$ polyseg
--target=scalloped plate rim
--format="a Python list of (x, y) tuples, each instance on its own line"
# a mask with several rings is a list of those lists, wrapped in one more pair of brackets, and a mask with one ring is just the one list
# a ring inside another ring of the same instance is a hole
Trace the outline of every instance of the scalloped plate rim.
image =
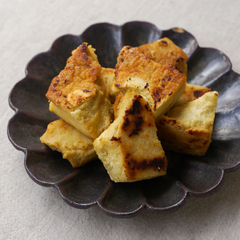
[[(196, 196), (200, 196), (208, 194), (212, 192), (220, 186), (223, 181), (225, 174), (229, 172), (234, 171), (240, 167), (240, 160), (233, 166), (227, 168), (219, 167), (214, 166), (222, 171), (221, 177), (219, 178), (217, 183), (211, 188), (203, 193), (196, 193), (184, 186), (180, 187), (184, 192), (184, 196), (176, 203), (170, 206), (164, 207), (154, 207), (150, 206), (147, 202), (141, 203), (139, 207), (132, 211), (128, 212), (120, 212), (109, 210), (101, 205), (100, 204), (98, 199), (93, 202), (85, 204), (81, 203), (77, 203), (66, 198), (62, 194), (58, 185), (59, 181), (53, 183), (39, 180), (35, 177), (27, 167), (26, 160), (28, 156), (28, 148), (22, 147), (15, 143), (9, 131), (10, 129), (10, 122), (15, 118), (18, 113), (25, 112), (13, 104), (11, 100), (11, 96), (13, 91), (20, 82), (26, 79), (29, 75), (28, 68), (33, 60), (37, 58), (41, 55), (51, 53), (53, 54), (52, 49), (55, 43), (62, 38), (67, 36), (71, 36), (80, 38), (82, 34), (91, 28), (98, 26), (107, 25), (121, 28), (127, 24), (133, 24), (133, 23), (150, 25), (160, 32), (161, 36), (163, 32), (170, 31), (175, 31), (176, 27), (165, 30), (158, 29), (156, 25), (145, 21), (131, 21), (125, 23), (121, 25), (117, 25), (107, 22), (96, 23), (91, 25), (84, 30), (81, 34), (77, 35), (68, 33), (60, 36), (54, 40), (50, 47), (48, 51), (41, 52), (32, 57), (28, 63), (25, 69), (25, 77), (17, 82), (12, 88), (9, 95), (8, 100), (9, 105), (15, 112), (13, 116), (9, 120), (7, 127), (7, 134), (10, 141), (16, 149), (24, 153), (24, 165), (27, 172), (29, 176), (33, 181), (42, 186), (47, 187), (52, 187), (56, 188), (63, 200), (69, 205), (76, 208), (85, 209), (97, 204), (99, 208), (107, 214), (116, 217), (125, 217), (134, 216), (138, 214), (140, 210), (146, 209), (150, 211), (159, 212), (166, 212), (173, 211), (179, 208), (186, 203), (186, 198), (192, 195)], [(228, 70), (221, 74), (221, 76), (225, 74), (230, 71), (232, 71), (239, 75), (238, 73), (232, 70), (232, 65), (231, 61), (226, 54), (219, 50), (214, 48), (207, 47), (203, 49), (213, 49), (223, 54), (227, 59), (229, 63)], [(191, 56), (199, 49), (204, 47), (200, 47), (195, 37), (185, 29), (181, 28), (185, 32), (186, 32), (194, 38), (197, 44)]]

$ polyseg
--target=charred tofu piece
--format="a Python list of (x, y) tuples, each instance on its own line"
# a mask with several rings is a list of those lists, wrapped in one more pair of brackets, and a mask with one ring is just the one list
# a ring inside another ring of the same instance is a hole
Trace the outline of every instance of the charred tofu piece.
[(215, 117), (215, 112), (217, 104), (218, 94), (216, 91), (206, 93), (202, 96), (197, 99), (179, 107), (174, 108), (168, 111), (165, 116), (161, 117), (156, 124), (158, 129), (158, 136), (161, 142), (164, 149), (180, 153), (191, 155), (202, 156), (206, 153), (209, 146), (211, 142), (211, 137), (213, 129), (213, 125)]
[(139, 52), (137, 48), (127, 47), (126, 45), (120, 52), (117, 61), (113, 91), (117, 92), (119, 90), (124, 93), (129, 90), (135, 93), (144, 97), (148, 101), (156, 119), (157, 119), (162, 115), (166, 113), (177, 100), (185, 90), (186, 80), (186, 75), (183, 73), (176, 67), (172, 65), (163, 65), (156, 62), (147, 57), (143, 54)]
[(89, 138), (84, 135), (67, 123), (61, 119), (59, 119), (49, 124), (45, 133), (40, 138), (41, 142), (49, 146), (52, 150), (61, 152), (64, 159), (68, 159), (72, 166), (73, 167), (79, 167), (84, 165), (92, 160), (98, 158), (93, 147), (93, 139)]
[(158, 177), (166, 174), (167, 165), (167, 161), (164, 150), (163, 150), (160, 142), (157, 137), (157, 130), (154, 117), (148, 102), (141, 96), (128, 91), (125, 96), (121, 93), (116, 102), (114, 108), (117, 112), (115, 121), (93, 142), (94, 148), (99, 158), (103, 163), (111, 179), (116, 182), (131, 182)]
[(112, 119), (112, 114), (111, 105), (105, 85), (101, 76), (101, 68), (94, 50), (91, 46), (87, 46), (87, 43), (84, 43), (72, 52), (72, 56), (68, 59), (65, 68), (53, 79), (46, 96), (50, 101), (49, 109), (85, 135), (94, 139), (100, 135), (110, 124)]
[(187, 75), (187, 66), (186, 61), (188, 58), (187, 54), (179, 47), (173, 43), (170, 39), (165, 37), (154, 42), (142, 45), (138, 47), (137, 47), (139, 51), (154, 61), (164, 65), (169, 64), (169, 65), (173, 65), (180, 69), (181, 71)]
[[(189, 84), (187, 82), (185, 89), (183, 93), (175, 103), (172, 107), (172, 108), (180, 106), (185, 104), (200, 97), (206, 93), (207, 92), (211, 91), (211, 89), (207, 87), (197, 85)], [(105, 84), (110, 91), (109, 94), (111, 95), (113, 104), (120, 91), (120, 90), (114, 93), (111, 90), (112, 87), (114, 83), (115, 75), (115, 69), (107, 68), (102, 68), (102, 74)]]
[(185, 90), (181, 96), (179, 98), (172, 107), (173, 108), (184, 105), (185, 104), (200, 97), (211, 90), (211, 89), (206, 87), (190, 84), (186, 84)]

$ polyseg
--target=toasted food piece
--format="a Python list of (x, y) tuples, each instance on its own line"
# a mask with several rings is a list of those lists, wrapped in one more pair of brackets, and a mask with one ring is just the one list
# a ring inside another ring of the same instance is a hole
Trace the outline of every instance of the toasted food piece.
[(217, 104), (218, 94), (216, 91), (206, 93), (202, 96), (197, 99), (179, 107), (174, 108), (168, 111), (165, 116), (161, 117), (156, 124), (158, 129), (158, 136), (161, 141), (162, 145), (164, 149), (180, 153), (199, 156), (204, 156), (211, 142), (211, 137), (213, 129), (213, 125), (215, 116), (215, 112)]
[(67, 123), (61, 119), (59, 119), (49, 124), (45, 133), (40, 137), (41, 142), (49, 146), (52, 150), (61, 152), (64, 159), (68, 159), (72, 166), (73, 167), (79, 167), (84, 165), (93, 159), (97, 158), (95, 151), (93, 147), (93, 139), (89, 138), (84, 135)]
[(120, 52), (117, 61), (113, 90), (114, 92), (114, 88), (124, 93), (129, 90), (135, 93), (144, 97), (148, 101), (156, 119), (157, 119), (162, 115), (167, 112), (170, 108), (177, 100), (184, 91), (186, 83), (186, 75), (180, 71), (177, 67), (170, 65), (162, 65), (158, 63), (153, 61), (141, 53), (137, 50), (139, 49), (125, 46)]
[(185, 90), (181, 96), (179, 98), (172, 107), (173, 108), (184, 105), (185, 104), (200, 97), (211, 90), (211, 89), (206, 87), (190, 84), (186, 84)]
[(99, 158), (103, 163), (104, 167), (106, 168), (111, 179), (116, 182), (132, 182), (161, 176), (166, 174), (167, 164), (165, 153), (157, 136), (154, 116), (148, 103), (144, 98), (129, 91), (125, 95), (121, 94), (118, 99), (116, 108), (118, 113), (117, 117), (114, 121), (98, 138), (93, 141), (94, 148)]
[[(186, 61), (188, 58), (187, 54), (179, 47), (173, 43), (170, 39), (165, 37), (154, 42), (147, 44), (142, 45), (138, 47), (135, 47), (139, 52), (145, 55), (152, 60), (159, 63), (163, 65), (167, 65), (167, 64), (176, 66), (177, 67), (186, 75), (187, 75), (187, 66)], [(103, 76), (104, 81), (107, 87), (110, 91), (109, 92), (113, 100), (115, 99), (120, 92), (120, 90), (115, 88), (112, 88), (116, 91), (111, 90), (114, 82), (115, 74), (115, 69), (107, 68), (102, 68), (101, 72)]]
[[(185, 89), (183, 93), (178, 99), (172, 107), (172, 108), (180, 106), (185, 104), (200, 97), (207, 92), (208, 92), (211, 90), (210, 88), (197, 85), (190, 84), (186, 83)], [(115, 75), (115, 69), (107, 68), (105, 69), (101, 68), (103, 69), (102, 72), (104, 80), (105, 81), (108, 88), (109, 90), (110, 88), (110, 94), (112, 98), (112, 100), (113, 104), (116, 98), (120, 92), (120, 89), (116, 88), (114, 93), (111, 89), (114, 83)]]
[(188, 58), (187, 54), (179, 47), (176, 45), (169, 39), (165, 37), (154, 42), (147, 44), (142, 45), (138, 47), (137, 47), (140, 52), (146, 55), (146, 56), (154, 61), (164, 65), (167, 64), (173, 65), (177, 67), (183, 72), (187, 75), (187, 66), (186, 61)]
[[(120, 92), (116, 99), (114, 103), (114, 119), (118, 118), (120, 106), (121, 106), (120, 103), (122, 102), (124, 94), (121, 92)], [(126, 92), (129, 94), (128, 92), (130, 91)], [(126, 96), (128, 96), (127, 93)]]
[[(116, 98), (116, 93), (114, 92), (112, 92), (112, 87), (114, 83), (115, 75), (115, 69), (109, 68), (103, 68), (102, 66), (101, 73), (101, 78), (103, 79), (103, 83), (104, 82), (109, 95), (112, 103), (114, 103), (114, 102)], [(117, 96), (119, 93), (118, 91)]]
[(68, 59), (65, 68), (60, 73), (60, 74), (53, 79), (46, 96), (51, 101), (49, 109), (88, 137), (95, 138), (108, 127), (111, 122), (112, 118), (111, 106), (105, 86), (100, 74), (101, 70), (101, 67), (94, 52), (95, 50), (91, 46), (87, 46), (87, 43), (84, 43), (72, 52), (72, 56)]
[(108, 91), (111, 91), (112, 86), (114, 82), (115, 74), (115, 69), (111, 68), (106, 68), (102, 67), (101, 69), (101, 73), (103, 81), (104, 82), (106, 87)]
[[(197, 85), (189, 84), (187, 82), (185, 89), (183, 93), (178, 99), (172, 107), (172, 108), (184, 105), (185, 104), (200, 97), (207, 92), (208, 92), (211, 90), (210, 88)], [(102, 74), (105, 84), (109, 90), (109, 94), (111, 95), (112, 99), (112, 103), (114, 103), (116, 98), (120, 92), (120, 89), (114, 88), (116, 89), (114, 93), (112, 90), (111, 90), (114, 83), (115, 75), (115, 69), (107, 68), (102, 68), (101, 74)]]

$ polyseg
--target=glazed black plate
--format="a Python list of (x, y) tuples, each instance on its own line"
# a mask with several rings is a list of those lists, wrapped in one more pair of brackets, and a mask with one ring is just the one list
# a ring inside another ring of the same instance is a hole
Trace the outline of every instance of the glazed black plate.
[[(106, 213), (118, 217), (133, 216), (144, 208), (158, 212), (175, 210), (183, 204), (187, 196), (193, 195), (198, 196), (213, 192), (222, 182), (225, 172), (236, 169), (240, 162), (240, 76), (231, 69), (231, 63), (227, 56), (220, 51), (212, 48), (201, 48), (194, 37), (185, 30), (178, 28), (167, 30), (160, 30), (150, 23), (144, 22), (130, 22), (120, 26), (104, 23), (96, 24), (89, 27), (80, 35), (66, 35), (59, 38), (55, 41), (49, 51), (37, 55), (28, 64), (26, 70), (26, 77), (17, 83), (11, 91), (9, 99), (10, 106), (16, 111), (8, 126), (8, 136), (14, 146), (25, 153), (25, 168), (30, 177), (37, 183), (43, 186), (53, 186), (58, 190), (62, 198), (73, 207), (86, 208), (96, 204)], [(67, 59), (70, 55), (72, 50), (85, 41), (92, 45), (96, 50), (100, 64), (104, 67), (115, 67), (118, 52), (124, 45), (137, 46), (154, 41), (163, 37), (168, 37), (188, 54), (188, 83), (206, 86), (219, 92), (219, 97), (211, 145), (205, 157), (194, 157), (166, 152), (169, 163), (168, 171), (166, 176), (144, 181), (132, 183), (113, 183), (99, 160), (95, 161), (77, 169), (72, 168), (67, 160), (62, 159), (61, 154), (54, 152), (40, 142), (39, 138), (45, 131), (48, 123), (56, 119), (55, 115), (48, 110), (48, 102), (45, 96), (52, 78), (57, 75), (64, 67)]]

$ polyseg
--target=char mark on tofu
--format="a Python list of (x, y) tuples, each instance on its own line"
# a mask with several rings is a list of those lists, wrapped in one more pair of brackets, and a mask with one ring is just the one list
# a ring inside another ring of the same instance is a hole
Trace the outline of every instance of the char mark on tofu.
[(193, 93), (195, 98), (198, 98), (202, 96), (205, 92), (206, 91), (199, 90), (195, 90)]
[[(142, 116), (141, 115), (143, 109), (144, 109), (140, 101), (142, 98), (140, 95), (135, 95), (132, 101), (132, 103), (131, 108), (127, 109), (125, 112), (124, 120), (122, 125), (122, 129), (128, 133), (128, 137), (130, 137), (134, 135), (136, 135), (142, 130), (142, 126), (144, 122), (144, 120)], [(145, 109), (147, 105), (146, 103)]]
[(142, 107), (140, 101), (138, 100), (142, 98), (140, 95), (136, 96), (138, 95), (133, 96), (136, 97), (132, 100), (133, 102), (132, 106), (128, 111), (127, 109), (126, 114), (130, 114), (132, 115), (138, 113), (140, 113), (142, 111)]
[(120, 137), (118, 138), (114, 136), (112, 136), (110, 140), (111, 141), (120, 141)]
[(142, 117), (138, 117), (136, 120), (136, 122), (135, 120), (133, 125), (136, 127), (132, 130), (132, 132), (127, 136), (131, 137), (133, 135), (137, 135), (140, 130), (141, 132), (141, 128), (143, 123), (144, 122)]
[(125, 165), (126, 169), (126, 173), (129, 179), (134, 179), (139, 172), (140, 171), (145, 171), (151, 169), (155, 171), (157, 171), (166, 170), (167, 166), (167, 161), (166, 163), (165, 157), (162, 157), (150, 159), (146, 159), (139, 161), (132, 158), (131, 157), (129, 153), (128, 156), (126, 159)]

